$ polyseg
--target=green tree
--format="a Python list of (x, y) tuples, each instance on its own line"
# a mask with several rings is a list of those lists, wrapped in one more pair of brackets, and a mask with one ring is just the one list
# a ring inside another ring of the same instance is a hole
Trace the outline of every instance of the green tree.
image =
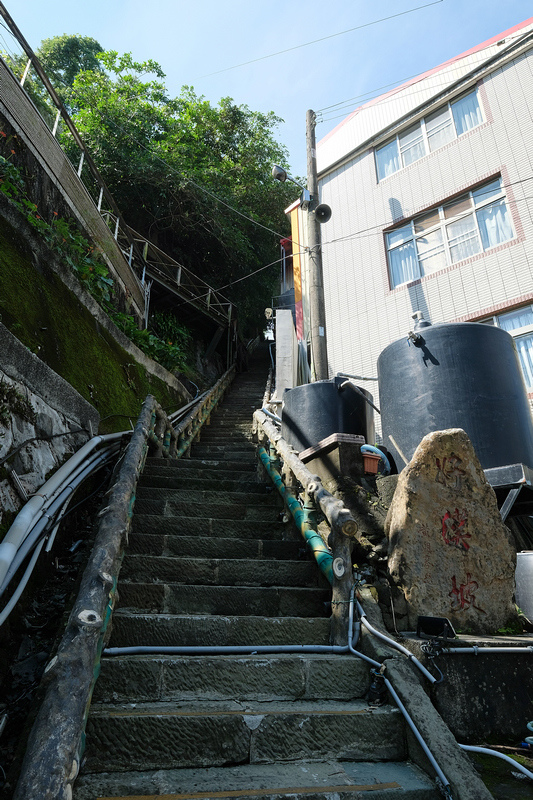
[[(95, 39), (78, 35), (62, 35), (43, 40), (35, 53), (58, 95), (67, 108), (71, 113), (70, 96), (73, 83), (78, 72), (85, 70), (102, 71), (102, 66), (97, 56), (103, 49)], [(44, 118), (52, 125), (56, 114), (56, 109), (35, 69), (31, 67), (25, 81), (25, 88)], [(24, 52), (16, 57), (0, 51), (1, 55), (17, 78), (21, 79), (29, 59)]]
[(81, 71), (91, 70), (97, 72), (103, 70), (97, 55), (103, 51), (102, 47), (94, 38), (85, 36), (65, 34), (43, 40), (36, 54), (53, 86), (63, 102), (70, 110), (70, 94), (77, 74)]
[[(275, 114), (256, 112), (225, 97), (215, 107), (186, 86), (178, 98), (169, 97), (163, 82), (164, 75), (159, 65), (153, 61), (135, 62), (129, 53), (121, 56), (113, 51), (98, 55), (99, 66), (76, 72), (69, 97), (76, 124), (128, 223), (216, 288), (232, 284), (223, 292), (239, 305), (241, 317), (260, 323), (258, 316), (269, 302), (280, 272), (274, 266), (247, 280), (241, 279), (278, 258), (280, 237), (271, 230), (287, 236), (288, 226), (283, 210), (295, 193), (288, 187), (274, 182), (270, 176), (272, 162), (287, 165), (287, 150), (274, 138), (280, 120)], [(71, 150), (75, 164), (79, 157), (68, 133), (62, 133), (64, 145)]]

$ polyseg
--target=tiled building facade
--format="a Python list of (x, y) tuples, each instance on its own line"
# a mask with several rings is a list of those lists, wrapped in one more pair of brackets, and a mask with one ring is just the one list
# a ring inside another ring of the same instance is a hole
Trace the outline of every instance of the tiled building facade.
[(533, 18), (359, 108), (318, 144), (317, 153), (321, 202), (332, 207), (331, 220), (322, 226), (323, 260), (329, 371), (375, 375), (377, 358), (384, 347), (413, 328), (412, 315), (419, 310), (433, 323), (460, 321), (484, 321), (504, 327), (515, 337), (529, 393), (533, 398)]

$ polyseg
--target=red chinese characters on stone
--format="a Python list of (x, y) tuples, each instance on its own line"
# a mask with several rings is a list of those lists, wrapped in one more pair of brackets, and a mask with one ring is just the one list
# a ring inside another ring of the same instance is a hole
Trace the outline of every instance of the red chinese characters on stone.
[(441, 465), (441, 460), (436, 458), (437, 473), (435, 480), (447, 487), (459, 490), (462, 488), (462, 478), (467, 472), (459, 466), (463, 461), (453, 453), (448, 457), (444, 457)]
[(460, 511), (456, 508), (453, 514), (447, 511), (442, 520), (442, 536), (446, 544), (457, 548), (465, 552), (469, 550), (469, 545), (466, 539), (471, 539), (471, 534), (467, 533), (467, 513), (464, 509)]
[(471, 607), (484, 614), (486, 613), (481, 607), (476, 604), (476, 598), (475, 593), (479, 587), (477, 581), (473, 580), (471, 574), (467, 573), (466, 578), (466, 582), (457, 586), (456, 576), (452, 576), (452, 590), (449, 594), (451, 601), (451, 607), (452, 611), (458, 611), (467, 609)]

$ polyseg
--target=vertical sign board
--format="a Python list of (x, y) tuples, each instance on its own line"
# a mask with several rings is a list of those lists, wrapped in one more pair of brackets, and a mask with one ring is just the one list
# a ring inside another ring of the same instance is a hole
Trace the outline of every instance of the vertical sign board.
[(296, 332), (298, 340), (304, 340), (303, 306), (302, 303), (302, 283), (301, 266), (300, 249), (301, 251), (298, 213), (299, 205), (290, 208), (291, 231), (293, 246), (293, 272), (295, 299)]

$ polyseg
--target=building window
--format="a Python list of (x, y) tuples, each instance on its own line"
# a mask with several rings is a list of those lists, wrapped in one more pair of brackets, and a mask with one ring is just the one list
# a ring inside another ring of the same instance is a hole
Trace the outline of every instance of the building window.
[(376, 161), (379, 181), (383, 179), (443, 146), (447, 143), (482, 123), (483, 119), (477, 94), (474, 90), (424, 118), (376, 150)]
[(502, 328), (510, 333), (514, 338), (526, 385), (529, 391), (533, 391), (533, 305), (528, 305), (517, 310), (493, 317), (482, 322), (490, 323)]
[(417, 279), (476, 254), (487, 250), (513, 238), (514, 233), (501, 180), (498, 178), (450, 202), (415, 217), (408, 223), (386, 234), (386, 241), (391, 287)]

